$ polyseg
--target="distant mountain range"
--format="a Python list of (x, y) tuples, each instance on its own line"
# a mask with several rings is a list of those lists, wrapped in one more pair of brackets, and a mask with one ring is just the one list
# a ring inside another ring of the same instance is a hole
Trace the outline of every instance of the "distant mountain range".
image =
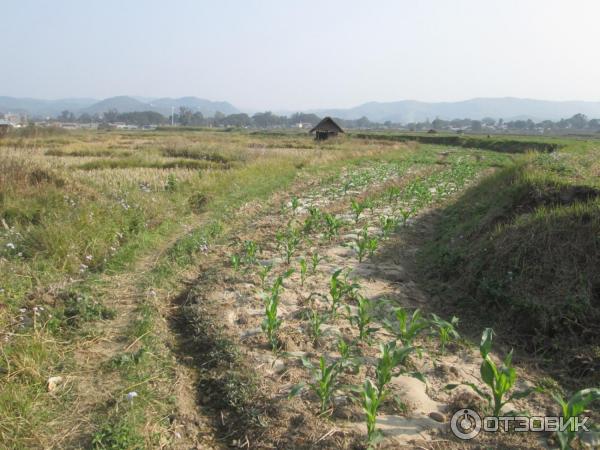
[(53, 117), (59, 115), (62, 111), (67, 110), (78, 115), (83, 113), (98, 114), (114, 109), (122, 113), (138, 111), (155, 111), (167, 116), (171, 114), (172, 108), (177, 112), (180, 107), (184, 106), (195, 112), (200, 112), (206, 116), (213, 116), (218, 110), (226, 115), (239, 112), (240, 111), (228, 102), (217, 102), (193, 97), (173, 98), (161, 98), (153, 99), (124, 96), (111, 97), (100, 101), (96, 99), (71, 99), (45, 100), (26, 98), (0, 97), (0, 112), (25, 113), (34, 116), (49, 116)]
[(364, 116), (375, 122), (383, 122), (387, 121), (405, 123), (428, 120), (433, 120), (437, 117), (444, 119), (466, 118), (477, 120), (487, 117), (506, 120), (531, 119), (536, 121), (547, 120), (558, 120), (562, 118), (569, 118), (578, 113), (582, 113), (591, 118), (600, 118), (600, 102), (574, 101), (550, 101), (505, 97), (507, 98), (477, 98), (464, 101), (452, 102), (424, 102), (408, 100), (393, 102), (371, 102), (347, 109), (321, 109), (310, 111), (320, 116), (327, 115), (344, 119), (356, 119)]
[[(437, 117), (443, 119), (468, 118), (476, 120), (486, 117), (508, 120), (522, 119), (543, 120), (557, 120), (571, 117), (579, 112), (585, 114), (590, 118), (600, 118), (600, 102), (576, 101), (548, 101), (505, 97), (507, 98), (479, 98), (455, 102), (424, 102), (408, 100), (393, 102), (371, 102), (347, 109), (319, 109), (304, 111), (314, 113), (320, 116), (331, 116), (346, 119), (357, 119), (364, 116), (375, 122), (386, 122), (405, 123), (417, 121), (433, 120)], [(172, 108), (178, 109), (183, 106), (199, 112), (206, 116), (213, 116), (218, 110), (226, 115), (241, 112), (229, 102), (218, 102), (194, 97), (170, 98), (155, 98), (124, 96), (112, 97), (100, 101), (87, 98), (73, 98), (54, 100), (43, 100), (28, 98), (0, 97), (0, 112), (15, 112), (26, 113), (33, 116), (58, 116), (63, 110), (68, 110), (76, 114), (87, 113), (91, 114), (102, 113), (112, 109), (122, 112), (145, 111), (156, 111), (166, 116), (170, 115)]]

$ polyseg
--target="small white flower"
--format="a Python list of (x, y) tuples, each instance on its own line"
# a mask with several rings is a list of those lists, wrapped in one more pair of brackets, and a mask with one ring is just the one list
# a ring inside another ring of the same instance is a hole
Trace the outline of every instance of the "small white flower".
[(25, 308), (21, 308), (18, 310), (22, 313), (24, 313), (28, 310)]
[(6, 247), (13, 250), (16, 248), (14, 244), (12, 243), (8, 243), (7, 242)]
[(93, 258), (93, 256), (91, 255), (86, 255), (85, 258), (87, 261), (91, 261)]
[(127, 393), (127, 399), (131, 402), (132, 402), (134, 398), (138, 396), (138, 393), (134, 391)]

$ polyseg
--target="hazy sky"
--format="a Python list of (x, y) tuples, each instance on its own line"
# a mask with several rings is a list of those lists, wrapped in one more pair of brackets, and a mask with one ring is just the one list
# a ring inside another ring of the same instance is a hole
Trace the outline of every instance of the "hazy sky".
[(92, 2), (77, 0), (17, 0), (3, 2), (0, 12), (0, 95), (47, 98), (76, 97), (102, 98), (116, 95), (165, 96), (195, 96), (216, 100), (227, 100), (239, 107), (261, 109), (301, 109), (323, 107), (350, 107), (366, 101), (390, 101), (408, 99), (431, 101), (460, 100), (475, 97), (511, 96), (558, 100), (600, 100), (600, 1), (596, 0), (392, 0), (386, 1), (268, 0), (105, 0)]

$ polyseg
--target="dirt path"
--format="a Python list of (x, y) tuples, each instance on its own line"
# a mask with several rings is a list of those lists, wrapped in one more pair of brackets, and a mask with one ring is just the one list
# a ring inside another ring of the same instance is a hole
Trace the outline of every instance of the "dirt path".
[[(143, 336), (134, 337), (131, 332), (140, 317), (140, 308), (144, 302), (151, 301), (155, 304), (169, 305), (171, 292), (144, 288), (144, 279), (157, 264), (163, 255), (179, 239), (191, 230), (190, 225), (185, 225), (175, 234), (138, 260), (131, 268), (121, 273), (103, 275), (97, 282), (95, 293), (101, 299), (104, 306), (114, 312), (114, 318), (95, 322), (86, 329), (89, 338), (80, 341), (73, 350), (75, 367), (62, 383), (70, 390), (75, 400), (66, 417), (59, 418), (68, 426), (69, 431), (51, 444), (55, 448), (74, 448), (87, 447), (91, 436), (98, 428), (95, 418), (108, 416), (110, 411), (125, 401), (128, 392), (135, 392), (136, 385), (127, 386), (121, 378), (117, 368), (111, 368), (111, 362), (124, 355), (135, 355), (140, 348)], [(168, 448), (211, 448), (205, 442), (204, 437), (209, 436), (209, 442), (214, 434), (208, 427), (212, 420), (205, 417), (194, 400), (195, 375), (182, 364), (178, 364), (172, 379), (147, 380), (158, 389), (162, 387), (173, 391), (178, 412), (171, 421), (169, 435), (160, 439), (161, 446), (168, 444)], [(168, 327), (163, 323), (158, 323), (152, 333), (168, 338)], [(190, 429), (189, 424), (195, 425)]]

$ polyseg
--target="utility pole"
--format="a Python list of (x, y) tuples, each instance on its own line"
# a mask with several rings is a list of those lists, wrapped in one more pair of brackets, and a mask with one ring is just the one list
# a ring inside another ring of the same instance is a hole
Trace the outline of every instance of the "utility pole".
[(171, 122), (171, 125), (173, 128), (174, 124), (174, 106), (172, 106)]

